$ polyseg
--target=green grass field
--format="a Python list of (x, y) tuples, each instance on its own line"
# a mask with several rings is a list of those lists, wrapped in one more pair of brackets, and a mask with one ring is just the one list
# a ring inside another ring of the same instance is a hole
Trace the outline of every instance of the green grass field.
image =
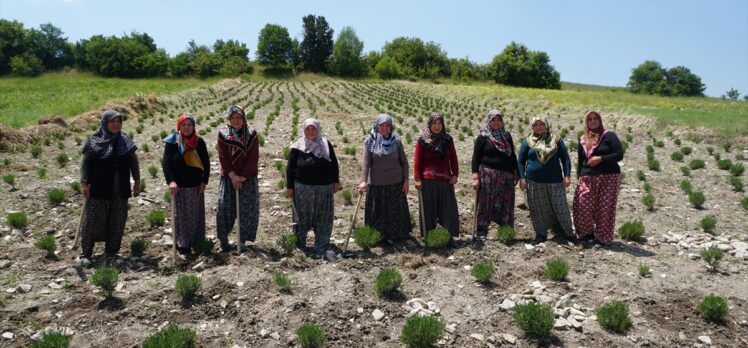
[(153, 93), (161, 95), (214, 83), (216, 79), (203, 80), (190, 78), (182, 79), (157, 78), (153, 79), (135, 79), (105, 78), (86, 73), (72, 72), (49, 73), (37, 78), (0, 78), (0, 124), (8, 125), (17, 128), (37, 123), (37, 118), (55, 115), (71, 116), (103, 106), (107, 101), (120, 99), (125, 100), (138, 93), (146, 95)]

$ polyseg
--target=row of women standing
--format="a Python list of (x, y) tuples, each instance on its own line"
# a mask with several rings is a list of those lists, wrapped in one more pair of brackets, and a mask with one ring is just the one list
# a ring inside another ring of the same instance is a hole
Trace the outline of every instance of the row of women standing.
[[(533, 134), (523, 142), (517, 157), (511, 135), (504, 129), (503, 114), (497, 110), (491, 110), (474, 146), (472, 160), (472, 185), (476, 192), (476, 210), (473, 233), (476, 238), (485, 238), (491, 221), (503, 226), (514, 226), (514, 186), (519, 182), (521, 188), (528, 191), (528, 201), (537, 239), (545, 239), (547, 228), (557, 224), (568, 237), (574, 238), (564, 189), (570, 185), (570, 160), (564, 142), (551, 134), (547, 120), (540, 118), (533, 119)], [(121, 131), (123, 117), (113, 109), (102, 113), (100, 130), (85, 142), (81, 166), (82, 193), (87, 200), (81, 222), (82, 242), (81, 263), (90, 263), (95, 241), (106, 241), (105, 254), (110, 257), (118, 255), (127, 214), (127, 199), (140, 193), (139, 166), (134, 141)], [(321, 135), (319, 121), (307, 118), (302, 124), (303, 136), (291, 145), (286, 172), (286, 189), (293, 202), (293, 217), (298, 249), (306, 252), (306, 235), (310, 229), (315, 233), (314, 254), (323, 254), (329, 247), (333, 218), (333, 194), (340, 190), (339, 167), (333, 145)], [(385, 240), (391, 243), (409, 237), (412, 227), (406, 196), (409, 190), (409, 167), (404, 147), (393, 128), (392, 118), (384, 113), (377, 117), (373, 128), (364, 141), (364, 154), (358, 192), (366, 193), (365, 223), (381, 232)], [(259, 218), (258, 161), (259, 149), (256, 131), (249, 126), (243, 109), (235, 105), (228, 110), (228, 124), (220, 129), (216, 146), (221, 167), (216, 214), (216, 229), (222, 252), (230, 249), (228, 237), (236, 218), (238, 204), (241, 249), (247, 241), (255, 241)], [(620, 173), (617, 163), (622, 159), (622, 149), (615, 134), (604, 129), (598, 112), (590, 112), (585, 117), (585, 134), (580, 141), (578, 156), (580, 178), (574, 200), (574, 218), (577, 232), (581, 237), (593, 236), (605, 245), (611, 243)], [(163, 172), (173, 199), (173, 216), (177, 247), (183, 253), (188, 253), (191, 246), (205, 238), (205, 207), (204, 192), (209, 180), (210, 168), (206, 143), (195, 133), (196, 121), (191, 115), (182, 115), (177, 122), (176, 131), (164, 139)], [(419, 223), (422, 235), (439, 225), (445, 227), (453, 238), (458, 237), (460, 224), (454, 187), (458, 179), (459, 169), (454, 141), (446, 131), (444, 115), (432, 113), (415, 146), (414, 171), (415, 186), (419, 193)], [(135, 180), (131, 191), (129, 183), (130, 175)]]

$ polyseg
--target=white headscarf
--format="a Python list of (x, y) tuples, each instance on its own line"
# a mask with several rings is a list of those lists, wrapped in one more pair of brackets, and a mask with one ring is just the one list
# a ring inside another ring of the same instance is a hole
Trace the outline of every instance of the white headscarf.
[[(327, 139), (323, 137), (322, 138), (319, 121), (313, 118), (307, 118), (302, 124), (301, 129), (303, 136), (292, 144), (290, 148), (296, 149), (305, 153), (311, 153), (314, 157), (323, 158), (330, 161), (330, 151)], [(313, 139), (310, 139), (305, 136), (304, 130), (310, 125), (315, 127), (317, 131), (317, 137)]]

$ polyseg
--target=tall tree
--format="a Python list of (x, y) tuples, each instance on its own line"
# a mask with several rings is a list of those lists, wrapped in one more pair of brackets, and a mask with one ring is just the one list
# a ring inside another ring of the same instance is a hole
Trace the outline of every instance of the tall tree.
[(256, 55), (259, 62), (264, 65), (269, 66), (274, 69), (285, 68), (293, 57), (294, 52), (293, 47), (293, 43), (286, 28), (275, 24), (266, 24), (260, 32), (258, 40), (258, 46), (256, 51)]
[(300, 44), (301, 54), (301, 59), (305, 70), (316, 72), (327, 72), (327, 61), (333, 52), (333, 31), (329, 26), (324, 16), (315, 16), (310, 14), (302, 18), (303, 22), (304, 38)]
[(655, 94), (663, 96), (703, 96), (703, 92), (705, 87), (699, 76), (694, 74), (687, 68), (683, 66), (677, 66), (666, 70), (658, 61), (648, 60), (633, 69), (627, 85), (632, 93)]
[(340, 32), (334, 44), (332, 57), (329, 66), (331, 72), (337, 75), (347, 77), (358, 77), (363, 75), (366, 69), (363, 60), (362, 53), (364, 44), (357, 36), (354, 29), (350, 27), (344, 27)]
[[(424, 43), (420, 38), (399, 37), (389, 42), (385, 43), (382, 54), (383, 57), (389, 57), (401, 68), (401, 72), (404, 77), (409, 75), (432, 79), (439, 77), (446, 77), (450, 75), (449, 64), (449, 60), (446, 54), (441, 48), (439, 44), (432, 42)], [(389, 68), (390, 62), (383, 64)]]
[(494, 57), (490, 66), (490, 76), (498, 83), (514, 86), (537, 88), (560, 89), (560, 75), (550, 63), (550, 59), (546, 52), (538, 51), (531, 51), (525, 45), (511, 42), (500, 54)]

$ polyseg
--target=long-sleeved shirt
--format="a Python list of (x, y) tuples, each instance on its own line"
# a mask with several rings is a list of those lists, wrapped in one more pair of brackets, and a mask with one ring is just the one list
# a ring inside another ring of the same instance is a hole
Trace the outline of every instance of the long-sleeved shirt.
[(140, 182), (139, 164), (137, 155), (134, 151), (128, 155), (122, 156), (113, 156), (104, 160), (97, 158), (90, 153), (87, 153), (82, 156), (80, 168), (80, 181), (89, 184), (89, 191), (92, 198), (109, 200), (117, 198), (128, 198), (132, 195), (129, 178), (132, 175), (134, 182)]
[(620, 167), (617, 163), (623, 159), (624, 152), (619, 139), (615, 133), (611, 131), (607, 131), (599, 141), (599, 143), (592, 153), (590, 157), (596, 156), (600, 156), (603, 160), (597, 165), (593, 167), (587, 165), (588, 159), (585, 152), (584, 146), (580, 143), (578, 147), (578, 176), (591, 176), (607, 174), (620, 174)]
[(198, 142), (195, 150), (203, 166), (203, 170), (186, 164), (183, 155), (181, 155), (178, 148), (178, 144), (174, 143), (166, 143), (164, 149), (162, 161), (162, 166), (165, 179), (167, 184), (175, 180), (178, 187), (195, 187), (202, 183), (207, 184), (209, 179), (210, 171), (210, 164), (208, 156), (206, 144), (202, 138), (198, 138)]
[(247, 152), (232, 163), (231, 146), (219, 140), (216, 144), (216, 147), (218, 154), (221, 167), (220, 176), (227, 176), (230, 172), (234, 172), (235, 174), (245, 178), (255, 177), (258, 173), (259, 149), (259, 143), (258, 138), (259, 134), (256, 133), (252, 141), (253, 143)]
[(408, 179), (409, 166), (403, 146), (399, 138), (397, 139), (397, 151), (385, 156), (379, 156), (372, 154), (364, 145), (364, 152), (360, 182), (367, 182), (372, 185), (389, 185), (403, 182)]
[(514, 145), (511, 136), (508, 138), (509, 145), (512, 150), (511, 155), (507, 155), (496, 148), (486, 136), (479, 135), (475, 141), (471, 165), (472, 173), (478, 173), (481, 165), (486, 166), (490, 168), (514, 173), (517, 168), (517, 157), (514, 149)]
[(330, 161), (323, 158), (317, 157), (310, 153), (305, 153), (297, 149), (291, 149), (286, 170), (286, 187), (293, 190), (295, 182), (307, 185), (327, 185), (335, 183), (339, 183), (339, 168), (337, 159), (332, 144), (328, 141)]
[(571, 170), (571, 163), (569, 153), (562, 139), (558, 139), (558, 148), (555, 154), (549, 158), (547, 162), (543, 165), (538, 159), (537, 152), (533, 149), (529, 147), (527, 140), (522, 142), (518, 157), (518, 169), (520, 178), (535, 182), (544, 183), (557, 183), (562, 182), (564, 176), (570, 176)]
[(417, 179), (428, 179), (449, 182), (453, 176), (457, 177), (459, 173), (459, 169), (455, 147), (452, 141), (445, 152), (444, 158), (440, 159), (435, 152), (427, 150), (422, 146), (420, 142), (417, 142), (414, 157), (414, 177)]

